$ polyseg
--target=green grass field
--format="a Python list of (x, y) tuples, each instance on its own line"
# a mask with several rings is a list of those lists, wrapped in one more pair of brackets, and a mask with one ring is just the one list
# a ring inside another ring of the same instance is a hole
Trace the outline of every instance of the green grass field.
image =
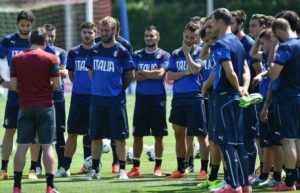
[[(88, 181), (82, 181), (79, 176), (75, 174), (81, 166), (83, 161), (82, 142), (82, 137), (79, 137), (77, 150), (70, 169), (73, 174), (71, 177), (55, 179), (55, 184), (61, 193), (93, 193), (97, 192), (106, 193), (138, 193), (142, 192), (153, 193), (157, 192), (166, 193), (176, 192), (177, 193), (201, 192), (195, 186), (200, 182), (196, 180), (197, 174), (196, 172), (190, 175), (187, 179), (181, 180), (167, 181), (160, 177), (153, 177), (152, 173), (154, 162), (148, 161), (144, 151), (141, 158), (141, 163), (142, 177), (131, 179), (128, 181), (118, 181), (117, 176), (111, 173), (111, 165), (112, 155), (111, 153), (103, 154), (102, 159), (103, 166), (100, 180)], [(164, 139), (165, 148), (164, 153), (162, 167), (164, 172), (170, 172), (175, 170), (176, 166), (175, 143), (172, 129), (169, 123), (168, 127), (169, 129), (169, 136)], [(35, 181), (31, 180), (27, 180), (27, 176), (30, 162), (30, 157), (28, 152), (27, 159), (27, 163), (23, 173), (22, 188), (24, 193), (38, 193), (45, 192), (45, 177)], [(0, 181), (0, 193), (8, 193), (12, 192), (13, 182), (12, 178), (7, 181)], [(134, 103), (134, 96), (128, 96), (127, 106), (130, 128), (132, 127), (132, 122)], [(5, 106), (6, 97), (2, 97), (0, 100), (0, 121), (2, 126), (2, 122)], [(144, 140), (144, 144), (152, 145), (154, 141), (152, 137), (146, 137)], [(13, 154), (9, 165), (9, 173), (12, 177), (13, 169)], [(195, 165), (197, 172), (200, 168), (200, 159), (195, 159)], [(261, 193), (268, 192), (268, 190), (255, 188), (253, 192)], [(127, 147), (132, 147), (133, 139), (131, 136), (127, 141)], [(70, 97), (66, 97), (66, 110), (68, 111), (69, 107)], [(168, 108), (167, 112), (169, 113), (171, 97), (168, 97)], [(0, 139), (2, 139), (4, 133), (4, 129), (0, 129)], [(127, 170), (131, 169), (132, 165), (127, 165)], [(223, 177), (222, 171), (219, 178)]]

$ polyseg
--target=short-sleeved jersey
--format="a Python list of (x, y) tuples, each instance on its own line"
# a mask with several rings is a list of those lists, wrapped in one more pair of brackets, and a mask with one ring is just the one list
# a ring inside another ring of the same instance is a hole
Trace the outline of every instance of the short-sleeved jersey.
[(91, 93), (91, 81), (88, 75), (88, 70), (85, 65), (87, 57), (88, 57), (89, 49), (86, 49), (81, 46), (83, 45), (79, 45), (75, 47), (74, 47), (69, 51), (67, 59), (67, 67), (66, 67), (69, 71), (73, 71), (74, 73), (73, 87), (72, 92), (76, 93), (77, 94), (86, 94), (90, 95)]
[(13, 57), (12, 64), (10, 68), (11, 77), (17, 77), (18, 81), (19, 86), (18, 86), (20, 101), (20, 108), (48, 107), (52, 106), (53, 102), (52, 97), (52, 87), (50, 81), (50, 77), (59, 77), (59, 70), (58, 63), (59, 63), (58, 59), (55, 55), (48, 53), (40, 49), (36, 49), (32, 50), (25, 51)]
[(28, 39), (24, 39), (19, 36), (17, 32), (16, 32), (14, 33), (13, 33), (4, 37), (1, 41), (0, 46), (0, 57), (3, 58), (7, 57), (7, 60), (9, 67), (11, 64), (12, 57), (22, 51), (28, 50), (30, 48), (30, 44)]
[[(45, 51), (53, 54), (59, 57), (60, 61), (59, 67), (60, 66), (66, 66), (67, 54), (65, 50), (63, 49), (50, 44), (47, 44), (45, 50)], [(64, 100), (64, 82), (62, 78), (61, 81), (61, 86), (60, 90), (54, 91), (53, 94), (53, 99), (55, 102), (59, 102)]]
[[(240, 40), (244, 48), (245, 52), (246, 60), (248, 64), (250, 70), (251, 80), (256, 76), (256, 73), (253, 67), (253, 64), (259, 62), (258, 60), (252, 57), (251, 58), (250, 51), (255, 42), (250, 36), (246, 35), (241, 39)], [(250, 86), (249, 89), (249, 93), (253, 93), (258, 92), (258, 87), (254, 88)]]
[(123, 72), (130, 70), (134, 68), (132, 59), (127, 49), (123, 47), (118, 41), (113, 47), (107, 48), (103, 47), (102, 43), (99, 43), (90, 49), (86, 63), (86, 67), (92, 70), (93, 75), (92, 76), (92, 95), (99, 96), (117, 96), (121, 95), (124, 91), (123, 84), (124, 80), (123, 79)]
[[(270, 82), (270, 78), (267, 76), (264, 77), (263, 76), (261, 82), (260, 80), (259, 88), (259, 92), (262, 96), (266, 97), (267, 96), (268, 88)], [(263, 67), (262, 72), (267, 71), (268, 69), (268, 54), (264, 52), (263, 54), (262, 52), (262, 56), (263, 60), (262, 59)]]
[(280, 45), (277, 50), (274, 63), (282, 66), (283, 68), (278, 78), (278, 84), (277, 91), (280, 103), (300, 104), (300, 40), (292, 38), (285, 42)]
[(214, 73), (214, 78), (213, 87), (214, 93), (218, 94), (223, 93), (233, 93), (237, 94), (239, 91), (235, 90), (228, 80), (223, 67), (222, 62), (231, 61), (234, 70), (237, 76), (240, 85), (242, 85), (243, 79), (242, 80), (243, 72), (243, 67), (245, 59), (245, 52), (243, 46), (237, 37), (231, 33), (229, 33), (222, 36), (213, 46), (211, 50), (210, 60), (214, 63), (213, 66), (215, 66)]
[[(134, 52), (133, 57), (134, 64), (135, 70), (154, 70), (162, 68), (167, 69), (168, 64), (169, 62), (170, 54), (163, 50), (159, 48), (153, 52), (149, 53), (144, 49), (139, 50)], [(164, 82), (164, 78), (156, 80), (154, 79), (148, 79), (140, 81), (137, 81), (136, 90), (136, 94), (151, 95), (160, 95), (165, 94)]]
[[(117, 43), (118, 42), (127, 49), (131, 56), (133, 54), (133, 50), (130, 42), (121, 36), (118, 36), (116, 39)], [(95, 40), (96, 44), (97, 43), (101, 42), (101, 38), (99, 37), (98, 36)]]
[[(200, 89), (202, 86), (202, 82), (203, 80), (202, 75), (199, 71), (199, 73), (195, 75), (191, 74), (183, 77), (177, 80), (174, 80), (173, 87), (173, 91), (174, 97), (177, 97), (200, 96)], [(176, 72), (187, 71), (188, 69), (188, 65), (185, 58), (182, 48), (177, 48), (179, 49), (174, 50), (172, 54), (171, 55), (169, 65), (167, 70), (169, 71)], [(201, 59), (200, 61), (199, 55), (201, 50), (197, 45), (194, 50), (193, 49), (190, 53), (192, 58), (197, 64), (201, 64)]]

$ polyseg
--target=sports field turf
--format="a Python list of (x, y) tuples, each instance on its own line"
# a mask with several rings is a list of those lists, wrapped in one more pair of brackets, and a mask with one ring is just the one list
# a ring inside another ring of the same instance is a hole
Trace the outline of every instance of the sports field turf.
[[(168, 181), (163, 179), (163, 177), (153, 177), (152, 173), (154, 162), (148, 161), (144, 150), (141, 159), (141, 165), (142, 177), (131, 179), (127, 181), (119, 181), (115, 175), (111, 173), (111, 164), (112, 156), (111, 152), (107, 154), (103, 154), (102, 159), (103, 167), (101, 173), (101, 179), (92, 181), (82, 181), (79, 175), (74, 175), (82, 165), (83, 160), (82, 143), (82, 137), (79, 137), (77, 150), (72, 162), (71, 169), (72, 177), (55, 179), (55, 184), (61, 193), (138, 193), (142, 192), (153, 193), (157, 192), (166, 193), (170, 193), (174, 192), (179, 193), (202, 192), (207, 192), (198, 190), (195, 186), (200, 182), (196, 180), (197, 172), (191, 174), (187, 179)], [(169, 136), (164, 139), (165, 148), (162, 165), (163, 171), (170, 172), (176, 169), (175, 143), (172, 129), (169, 123)], [(28, 173), (30, 161), (30, 157), (28, 152), (27, 159), (27, 163), (23, 173), (22, 188), (24, 193), (40, 193), (45, 192), (45, 177), (35, 181), (26, 179)], [(132, 120), (134, 104), (134, 96), (127, 96), (127, 105), (130, 128), (132, 128)], [(11, 193), (13, 185), (13, 178), (7, 181), (0, 181), (0, 193)], [(0, 101), (0, 123), (3, 124), (3, 117), (6, 98), (1, 96)], [(143, 143), (148, 145), (153, 144), (153, 137), (146, 137)], [(9, 164), (9, 173), (12, 177), (13, 169), (13, 154)], [(261, 193), (269, 191), (265, 189), (254, 188), (253, 192)], [(196, 171), (199, 171), (200, 165), (200, 160), (196, 158), (195, 163)], [(127, 142), (127, 147), (132, 147), (133, 139), (131, 136)], [(70, 97), (66, 97), (66, 110), (69, 110)], [(168, 97), (168, 113), (169, 115), (171, 97)], [(0, 139), (3, 139), (4, 129), (0, 129)], [(127, 165), (127, 172), (131, 169), (132, 165)], [(223, 177), (222, 170), (219, 178)]]

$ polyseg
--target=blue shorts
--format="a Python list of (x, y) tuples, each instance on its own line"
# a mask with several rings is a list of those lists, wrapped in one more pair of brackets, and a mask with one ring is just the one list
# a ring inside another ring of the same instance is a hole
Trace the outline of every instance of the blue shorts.
[(283, 139), (300, 139), (300, 104), (277, 104), (275, 107), (275, 112), (277, 116), (276, 117), (279, 124), (280, 133)]
[(243, 108), (244, 120), (244, 138), (250, 139), (255, 139), (259, 134), (259, 113), (257, 105), (250, 105), (249, 107), (245, 108)]
[(5, 109), (4, 122), (3, 127), (7, 129), (13, 129), (17, 128), (17, 124), (19, 108), (19, 97), (17, 93), (17, 92), (9, 90), (8, 92), (6, 105)]
[(239, 96), (231, 94), (227, 94), (227, 95), (214, 96), (214, 121), (215, 135), (213, 141), (218, 144), (232, 144), (234, 145), (243, 144), (243, 112), (241, 108), (239, 106)]
[(167, 136), (168, 134), (166, 119), (166, 105), (160, 106), (156, 105), (150, 106), (152, 105), (137, 105), (136, 103), (134, 111), (133, 124), (133, 136), (150, 136), (148, 135), (157, 136)]
[(65, 103), (64, 99), (63, 101), (55, 102), (54, 103), (56, 118), (56, 131), (57, 133), (62, 132), (62, 133), (65, 132), (66, 120)]
[(74, 103), (71, 103), (69, 111), (68, 124), (68, 131), (67, 129), (68, 134), (75, 134), (84, 135), (88, 134), (89, 126), (89, 115), (90, 105)]
[[(266, 122), (265, 123), (260, 121), (259, 127), (260, 129), (260, 145), (262, 148), (269, 147), (274, 147), (281, 146), (281, 144), (280, 139), (281, 139), (278, 125), (275, 124), (275, 114), (273, 109), (273, 105), (270, 105), (269, 109), (268, 110), (268, 121)], [(262, 103), (258, 105), (259, 109), (259, 111), (261, 111), (263, 104), (264, 103)]]
[(206, 125), (205, 120), (206, 120), (205, 116), (205, 112), (203, 100), (199, 97), (181, 98), (174, 98), (173, 96), (172, 103), (172, 108), (170, 113), (169, 122), (173, 123), (174, 124), (182, 126), (187, 127), (187, 136), (206, 136), (207, 134), (207, 130), (205, 126)]
[(128, 120), (126, 106), (124, 97), (111, 97), (91, 96), (90, 119), (90, 136), (91, 140), (95, 140), (107, 138), (109, 139), (124, 140), (129, 137)]

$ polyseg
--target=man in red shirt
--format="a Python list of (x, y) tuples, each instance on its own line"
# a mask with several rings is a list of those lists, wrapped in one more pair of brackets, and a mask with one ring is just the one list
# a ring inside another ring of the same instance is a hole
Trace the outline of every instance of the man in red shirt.
[(21, 181), (22, 173), (25, 163), (25, 156), (29, 146), (36, 136), (37, 136), (42, 147), (44, 158), (44, 163), (46, 170), (46, 174), (47, 186), (46, 193), (57, 193), (53, 185), (55, 155), (54, 154), (53, 144), (55, 140), (55, 111), (53, 106), (52, 91), (60, 88), (59, 66), (58, 68), (59, 61), (58, 57), (44, 51), (46, 45), (47, 31), (43, 28), (39, 28), (31, 33), (30, 38), (31, 49), (23, 52), (13, 57), (10, 69), (11, 75), (11, 88), (19, 93), (20, 101), (20, 110), (18, 116), (18, 130), (17, 141), (18, 145), (14, 160), (14, 186), (13, 193), (22, 193), (21, 188)]

